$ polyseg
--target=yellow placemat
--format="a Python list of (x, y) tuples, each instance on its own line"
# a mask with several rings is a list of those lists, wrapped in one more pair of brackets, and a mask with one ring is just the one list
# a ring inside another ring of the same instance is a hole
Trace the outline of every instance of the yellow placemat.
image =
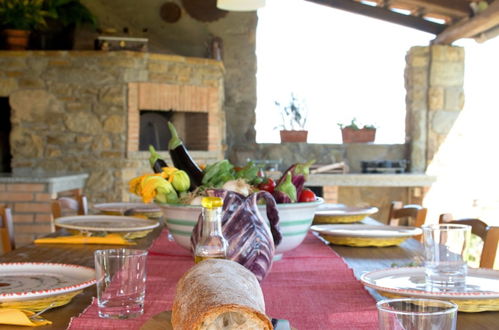
[(102, 244), (125, 245), (134, 245), (137, 243), (130, 242), (126, 239), (132, 239), (129, 237), (124, 237), (123, 235), (114, 233), (116, 234), (109, 234), (105, 236), (88, 236), (80, 234), (68, 236), (53, 237), (39, 238), (34, 241), (35, 244)]
[(343, 245), (359, 247), (369, 247), (367, 246), (381, 247), (392, 246), (400, 244), (404, 241), (409, 237), (382, 238), (350, 237), (344, 237), (334, 236), (323, 234), (320, 235), (328, 241), (333, 244), (339, 245)]
[[(458, 311), (463, 312), (472, 312), (495, 311), (499, 311), (499, 298), (489, 299), (452, 299), (434, 298), (437, 299), (446, 300), (455, 303), (458, 307)], [(378, 292), (382, 295), (388, 298), (402, 298), (406, 296), (396, 294), (379, 290)]]
[(10, 308), (0, 308), (0, 324), (9, 325), (29, 326), (33, 327), (47, 325), (52, 324), (52, 322), (43, 318), (38, 316), (30, 320), (30, 316), (34, 315), (35, 313), (30, 311)]

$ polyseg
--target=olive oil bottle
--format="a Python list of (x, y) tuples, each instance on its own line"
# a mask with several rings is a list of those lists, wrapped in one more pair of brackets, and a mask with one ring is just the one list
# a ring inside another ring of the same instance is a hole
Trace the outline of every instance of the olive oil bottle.
[(228, 244), (222, 233), (221, 225), (223, 200), (218, 197), (204, 197), (202, 200), (202, 209), (201, 236), (195, 248), (194, 254), (196, 263), (206, 259), (225, 259), (227, 255)]

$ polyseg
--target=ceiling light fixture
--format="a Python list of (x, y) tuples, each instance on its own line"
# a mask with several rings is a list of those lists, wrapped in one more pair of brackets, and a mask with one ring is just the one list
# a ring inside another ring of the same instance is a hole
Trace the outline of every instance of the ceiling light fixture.
[(260, 8), (265, 6), (265, 0), (217, 0), (217, 8), (224, 10), (231, 11), (254, 11)]

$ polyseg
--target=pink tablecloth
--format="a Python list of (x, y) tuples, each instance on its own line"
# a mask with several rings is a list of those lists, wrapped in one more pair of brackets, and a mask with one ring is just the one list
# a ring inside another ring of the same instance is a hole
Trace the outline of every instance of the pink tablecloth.
[[(287, 319), (294, 328), (302, 330), (324, 329), (377, 329), (377, 314), (374, 300), (355, 277), (342, 258), (313, 235), (309, 234), (302, 245), (284, 255), (283, 259), (273, 263), (271, 272), (261, 283), (265, 298), (267, 315), (274, 318)], [(98, 318), (96, 301), (80, 315), (72, 319), (69, 329), (137, 329), (150, 318), (160, 312), (171, 309), (175, 290), (175, 284), (184, 272), (194, 265), (193, 260), (188, 252), (174, 243), (167, 240), (166, 230), (151, 246), (147, 267), (147, 289), (144, 316), (130, 320), (111, 320)]]

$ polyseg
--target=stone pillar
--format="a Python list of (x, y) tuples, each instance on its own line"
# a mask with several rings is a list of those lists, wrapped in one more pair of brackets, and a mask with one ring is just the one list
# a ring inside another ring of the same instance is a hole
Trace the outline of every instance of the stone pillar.
[(406, 129), (406, 141), (408, 142), (412, 172), (419, 173), (425, 172), (428, 165), (434, 157), (464, 105), (464, 93), (463, 89), (464, 77), (464, 49), (460, 47), (441, 45), (434, 45), (426, 47), (412, 47), (409, 51), (406, 58), (405, 83), (407, 92), (406, 103), (407, 110)]

